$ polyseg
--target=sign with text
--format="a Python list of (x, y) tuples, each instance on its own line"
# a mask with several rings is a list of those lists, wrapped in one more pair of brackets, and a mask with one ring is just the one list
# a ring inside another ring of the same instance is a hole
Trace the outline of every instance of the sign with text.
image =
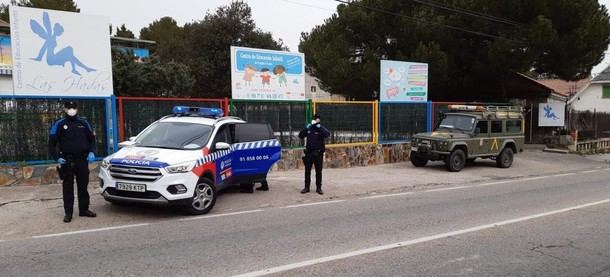
[(305, 82), (304, 55), (300, 53), (238, 47), (231, 47), (231, 72), (232, 94), (233, 99), (276, 100), (305, 100)]
[(10, 11), (14, 94), (19, 95), (44, 96), (108, 96), (113, 94), (111, 51), (110, 46), (110, 37), (108, 33), (109, 20), (105, 17), (87, 15), (76, 13), (11, 6)]
[(565, 103), (559, 102), (552, 102), (548, 103), (539, 103), (539, 127), (563, 127), (565, 124)]
[(381, 60), (380, 71), (380, 102), (426, 102), (428, 98), (428, 64), (398, 61), (385, 60)]

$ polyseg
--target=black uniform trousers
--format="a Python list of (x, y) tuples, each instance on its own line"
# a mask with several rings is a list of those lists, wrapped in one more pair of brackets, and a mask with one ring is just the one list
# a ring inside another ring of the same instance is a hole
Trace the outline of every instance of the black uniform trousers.
[(309, 188), (311, 181), (311, 174), (312, 166), (316, 167), (315, 168), (316, 174), (316, 187), (319, 189), (322, 185), (322, 177), (323, 161), (324, 151), (320, 150), (313, 150), (307, 149), (304, 156), (303, 160), (305, 167), (305, 188)]
[(61, 170), (63, 181), (63, 196), (65, 213), (70, 215), (73, 213), (74, 199), (74, 180), (76, 177), (79, 212), (86, 212), (89, 208), (89, 195), (87, 189), (89, 178), (89, 174), (88, 161), (86, 160), (86, 156), (82, 155), (66, 156), (67, 162), (61, 166)]

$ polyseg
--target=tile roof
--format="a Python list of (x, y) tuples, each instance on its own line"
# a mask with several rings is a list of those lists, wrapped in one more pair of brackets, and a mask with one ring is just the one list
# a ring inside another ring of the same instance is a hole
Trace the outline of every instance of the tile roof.
[(610, 82), (610, 66), (608, 67), (606, 67), (603, 71), (593, 78), (592, 82)]
[(590, 78), (580, 80), (576, 81), (567, 81), (559, 79), (542, 79), (536, 80), (546, 86), (551, 88), (558, 93), (567, 96), (573, 95), (585, 87), (591, 80)]

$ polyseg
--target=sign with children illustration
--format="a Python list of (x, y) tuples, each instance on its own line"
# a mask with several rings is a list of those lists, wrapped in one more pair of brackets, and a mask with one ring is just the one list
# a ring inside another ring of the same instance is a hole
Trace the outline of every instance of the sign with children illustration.
[(110, 38), (108, 32), (109, 20), (105, 17), (87, 15), (76, 13), (10, 6), (12, 55), (13, 65), (13, 82), (15, 95), (51, 96), (108, 96), (113, 94), (112, 67), (110, 45)]
[(428, 64), (387, 60), (381, 60), (380, 69), (380, 101), (385, 102), (425, 102), (428, 98)]
[(283, 100), (305, 100), (305, 84), (304, 55), (299, 53), (239, 47), (231, 47), (231, 67), (232, 99)]

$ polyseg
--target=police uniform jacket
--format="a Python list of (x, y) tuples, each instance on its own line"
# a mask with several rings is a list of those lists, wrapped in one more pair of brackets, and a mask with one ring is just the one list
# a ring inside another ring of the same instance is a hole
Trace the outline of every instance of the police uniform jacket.
[(72, 117), (66, 115), (65, 117), (54, 122), (50, 130), (49, 145), (49, 151), (54, 160), (56, 160), (60, 158), (79, 157), (85, 158), (88, 152), (94, 152), (95, 142), (94, 132), (91, 126), (87, 121), (76, 116)]

